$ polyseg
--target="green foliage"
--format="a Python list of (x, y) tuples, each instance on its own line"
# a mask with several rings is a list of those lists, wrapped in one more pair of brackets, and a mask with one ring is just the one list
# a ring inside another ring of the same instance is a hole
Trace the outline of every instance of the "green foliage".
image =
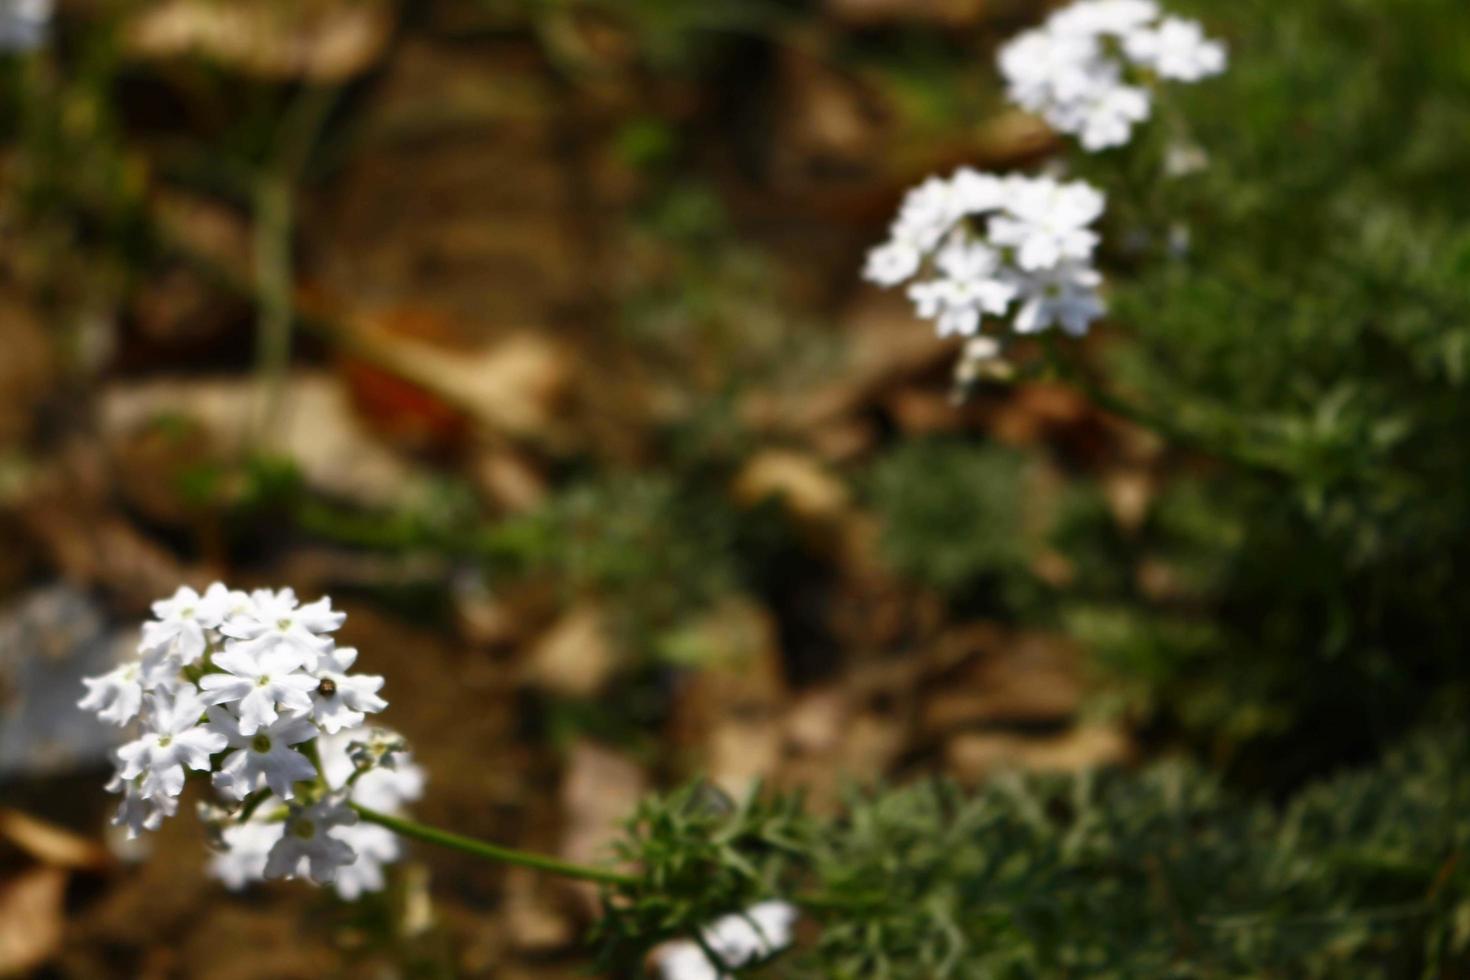
[(626, 835), (618, 847), (619, 858), (641, 869), (635, 884), (611, 889), (605, 896), (605, 913), (594, 932), (603, 968), (635, 970), (648, 948), (666, 939), (687, 936), (725, 912), (744, 909), (766, 896), (784, 894), (794, 885), (792, 858), (811, 847), (812, 827), (795, 797), (764, 798), (757, 793), (738, 805), (710, 784), (698, 783), (668, 796), (646, 799), (628, 824)]
[(896, 571), (926, 586), (960, 599), (990, 587), (1019, 586), (1025, 582), (1029, 548), (1026, 535), (1027, 459), (1018, 452), (998, 446), (973, 447), (957, 441), (927, 441), (902, 444), (879, 461), (872, 472), (871, 497), (884, 523), (883, 548)]
[(638, 887), (616, 893), (601, 935), (616, 963), (635, 963), (636, 940), (686, 935), (719, 915), (770, 897), (797, 899), (821, 931), (760, 975), (812, 978), (1251, 977), (1397, 978), (1463, 975), (1470, 963), (1470, 871), (1462, 861), (1470, 835), (1470, 738), (1457, 727), (1412, 738), (1374, 769), (1319, 782), (1279, 809), (1238, 800), (1214, 779), (1185, 764), (1165, 763), (1145, 772), (1002, 778), (970, 795), (942, 782), (853, 796), (845, 813), (826, 822), (801, 818), (790, 799), (729, 809), (697, 806), (699, 788), (644, 807), (622, 852), (648, 869)]
[[(1077, 162), (1082, 172), (1109, 190), (1113, 309), (1120, 336), (1098, 375), (1150, 417), (1165, 420), (1175, 446), (1220, 459), (1204, 479), (1167, 493), (1146, 528), (1130, 538), (1073, 525), (1063, 551), (1085, 574), (1060, 600), (1063, 618), (1114, 667), (1150, 720), (1227, 754), (1236, 773), (1282, 787), (1343, 758), (1362, 757), (1431, 710), (1470, 704), (1470, 671), (1459, 640), (1470, 626), (1470, 500), (1467, 496), (1470, 350), (1470, 191), (1462, 172), (1470, 153), (1470, 88), (1465, 7), (1451, 0), (1250, 2), (1229, 5), (1178, 3), (1231, 41), (1232, 67), (1222, 79), (1175, 89), (1141, 145)], [(1209, 168), (1187, 178), (1166, 178), (1156, 164), (1169, 143), (1192, 140), (1208, 154)], [(1170, 588), (1143, 591), (1136, 583), (1142, 567), (1167, 568)], [(1166, 245), (1187, 229), (1187, 251)]]
[(737, 543), (740, 517), (728, 503), (700, 492), (698, 486), (681, 486), (664, 476), (626, 476), (575, 484), (529, 516), (502, 524), (487, 532), (490, 548), (512, 560), (502, 571), (517, 574), (551, 574), (569, 593), (597, 595), (644, 628), (665, 627), (733, 589), (740, 578)]

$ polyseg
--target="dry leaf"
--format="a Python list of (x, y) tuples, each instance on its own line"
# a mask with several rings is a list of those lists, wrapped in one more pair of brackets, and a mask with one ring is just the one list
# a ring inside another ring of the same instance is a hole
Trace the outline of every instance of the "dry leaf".
[(64, 902), (68, 873), (57, 867), (37, 866), (21, 872), (11, 879), (0, 883), (0, 975), (8, 976), (25, 974), (45, 963), (59, 948), (63, 934)]
[(0, 809), (0, 839), (6, 840), (36, 861), (49, 866), (78, 870), (104, 870), (113, 864), (112, 857), (102, 845), (14, 809)]
[(945, 750), (946, 770), (955, 777), (966, 783), (979, 782), (998, 772), (1011, 769), (1051, 772), (1069, 772), (1125, 763), (1131, 755), (1131, 743), (1121, 729), (1097, 726), (1079, 728), (1051, 737), (1006, 732), (962, 733), (949, 741)]
[[(346, 393), (330, 374), (302, 371), (290, 375), (283, 386), (277, 424), (262, 436), (261, 448), (293, 459), (307, 484), (318, 491), (369, 506), (391, 506), (424, 486), (425, 478), (420, 470), (374, 438), (357, 416)], [(252, 379), (162, 379), (111, 385), (102, 395), (99, 416), (104, 436), (116, 442), (145, 430), (159, 418), (181, 416), (200, 423), (222, 455), (231, 453), (248, 434), (248, 421), (258, 413), (262, 399), (259, 387)]]
[(320, 82), (341, 82), (358, 75), (376, 63), (386, 47), (394, 25), (389, 5), (373, 0), (255, 0), (245, 3), (222, 3), (211, 0), (166, 0), (146, 7), (125, 29), (127, 47), (134, 55), (149, 59), (201, 57), (255, 76), (273, 80), (309, 79)]
[(844, 516), (850, 504), (850, 495), (846, 484), (832, 474), (816, 459), (806, 454), (773, 448), (759, 453), (749, 460), (736, 477), (733, 484), (733, 495), (738, 502), (750, 508), (774, 496), (797, 523), (811, 530), (827, 531)]
[(577, 699), (591, 698), (602, 690), (617, 663), (616, 652), (612, 644), (605, 616), (598, 606), (587, 603), (575, 607), (554, 624), (535, 644), (523, 668), (522, 679), (530, 685), (566, 698)]

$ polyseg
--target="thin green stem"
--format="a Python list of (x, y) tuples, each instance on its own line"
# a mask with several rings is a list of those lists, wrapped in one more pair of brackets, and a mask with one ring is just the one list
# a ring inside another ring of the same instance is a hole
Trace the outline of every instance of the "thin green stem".
[(277, 171), (264, 173), (257, 181), (254, 202), (254, 259), (258, 308), (256, 366), (261, 381), (262, 401), (254, 432), (257, 439), (274, 429), (278, 418), (285, 377), (290, 361), (291, 334), (294, 317), (291, 238), (292, 230), (292, 187), (290, 181)]
[(386, 828), (402, 836), (451, 849), (486, 860), (529, 868), (564, 877), (607, 885), (631, 887), (639, 883), (637, 878), (619, 872), (572, 863), (542, 855), (501, 846), (441, 830), (406, 819), (385, 814), (353, 802), (352, 807), (363, 820)]
[(261, 380), (262, 404), (253, 435), (258, 439), (272, 430), (277, 422), (286, 374), (290, 365), (292, 330), (295, 320), (293, 261), (294, 197), (296, 185), (336, 98), (336, 89), (310, 87), (297, 98), (281, 125), (272, 159), (260, 171), (252, 187), (254, 287), (257, 304), (257, 370)]

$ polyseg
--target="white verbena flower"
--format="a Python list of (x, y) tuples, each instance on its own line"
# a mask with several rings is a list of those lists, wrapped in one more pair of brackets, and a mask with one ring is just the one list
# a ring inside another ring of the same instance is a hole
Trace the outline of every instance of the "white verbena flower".
[(1001, 49), (997, 60), (1010, 100), (1020, 107), (1043, 117), (1056, 131), (1079, 137), (1085, 150), (1095, 152), (1129, 143), (1134, 127), (1148, 119), (1152, 110), (1152, 86), (1161, 81), (1196, 82), (1225, 70), (1225, 45), (1206, 38), (1201, 24), (1176, 17), (1163, 18), (1159, 5), (1151, 0), (1083, 0), (1053, 14), (1041, 27), (1022, 33)]
[(990, 219), (988, 230), (992, 243), (1017, 248), (1017, 260), (1022, 270), (1032, 272), (1053, 268), (1062, 260), (1089, 261), (1100, 237), (1089, 227), (1104, 213), (1105, 196), (1083, 180), (1062, 184), (1050, 181), (1032, 181), (1017, 184), (1005, 212)]
[(354, 862), (356, 854), (346, 842), (330, 834), (331, 830), (356, 824), (359, 816), (346, 804), (341, 795), (333, 794), (305, 806), (292, 806), (282, 834), (270, 850), (264, 870), (265, 878), (308, 877), (319, 885), (332, 881), (339, 869)]
[(215, 624), (207, 624), (203, 617), (208, 614), (208, 609), (201, 610), (202, 598), (192, 587), (181, 586), (172, 597), (154, 602), (151, 608), (157, 620), (144, 623), (140, 651), (156, 658), (166, 656), (180, 665), (189, 665), (200, 659), (206, 651), (205, 629)]
[(732, 975), (730, 971), (741, 969), (766, 959), (790, 945), (798, 912), (792, 904), (780, 901), (766, 901), (743, 912), (726, 916), (700, 930), (701, 941), (719, 961), (714, 963), (699, 943), (689, 940), (668, 944), (658, 957), (659, 969), (665, 980), (724, 980)]
[(1090, 152), (1126, 145), (1131, 138), (1134, 126), (1148, 119), (1151, 113), (1151, 101), (1147, 90), (1122, 83), (1099, 87), (1072, 102), (1051, 107), (1046, 114), (1047, 121), (1060, 131), (1077, 133), (1082, 146)]
[(120, 747), (117, 753), (122, 766), (118, 774), (126, 781), (142, 777), (138, 792), (142, 797), (177, 796), (182, 790), (185, 779), (184, 767), (202, 771), (210, 770), (210, 754), (224, 749), (226, 742), (220, 734), (199, 723), (205, 708), (202, 701), (193, 690), (182, 690), (173, 693), (161, 692), (150, 695), (144, 706), (144, 732), (140, 737)]
[(383, 710), (382, 677), (349, 673), (358, 651), (334, 646), (330, 635), (345, 619), (326, 598), (302, 607), (290, 589), (245, 594), (215, 582), (202, 595), (185, 586), (157, 604), (136, 658), (101, 676), (87, 679), (79, 706), (114, 724), (135, 726), (135, 735), (116, 751), (117, 770), (106, 788), (122, 797), (113, 822), (134, 835), (157, 828), (177, 811), (187, 769), (211, 772), (211, 785), (227, 807), (201, 800), (195, 808), (216, 849), (207, 871), (233, 889), (269, 876), (331, 881), (345, 899), (385, 886), (385, 865), (401, 856), (401, 843), (386, 827), (358, 822), (352, 803), (392, 815), (423, 794), (424, 773), (412, 760), (403, 738), (385, 729), (361, 727), (368, 713)]
[(1040, 30), (1023, 32), (1000, 52), (1000, 65), (1010, 98), (1025, 109), (1038, 113), (1055, 103), (1069, 101), (1082, 96), (1098, 84), (1101, 52), (1097, 41), (1089, 36)]
[(1094, 36), (1106, 35), (1124, 36), (1157, 20), (1161, 13), (1158, 3), (1153, 0), (1081, 0), (1055, 13), (1048, 22), (1048, 28), (1055, 33)]
[(143, 779), (141, 775), (132, 779), (124, 779), (118, 772), (105, 787), (108, 792), (122, 794), (123, 798), (112, 821), (112, 826), (126, 827), (128, 840), (135, 839), (145, 830), (157, 830), (165, 818), (173, 816), (177, 811), (179, 801), (177, 796), (158, 795), (146, 798), (142, 793), (141, 786)]
[(912, 242), (894, 240), (874, 249), (869, 253), (864, 273), (864, 278), (883, 286), (895, 286), (905, 281), (919, 271), (923, 258), (923, 252)]
[(1015, 328), (1018, 333), (1027, 334), (1040, 332), (1058, 324), (1069, 334), (1080, 337), (1086, 334), (1092, 323), (1104, 314), (1105, 306), (1097, 292), (1102, 277), (1094, 270), (1080, 264), (1068, 263), (1026, 278), (1021, 285), (1021, 306), (1016, 315)]
[(386, 884), (385, 867), (401, 858), (401, 846), (396, 835), (381, 826), (360, 822), (354, 825), (340, 827), (335, 835), (355, 853), (355, 860), (338, 868), (332, 881), (333, 887), (342, 899), (350, 901), (355, 900), (365, 893), (382, 891)]
[(1169, 16), (1157, 28), (1134, 31), (1125, 40), (1125, 49), (1129, 57), (1139, 64), (1150, 68), (1163, 78), (1185, 82), (1195, 82), (1223, 73), (1227, 60), (1225, 44), (1207, 38), (1199, 22)]
[(320, 657), (333, 644), (328, 634), (339, 628), (345, 619), (345, 614), (331, 610), (329, 597), (301, 606), (293, 590), (288, 588), (279, 591), (261, 590), (252, 593), (250, 607), (226, 620), (220, 627), (221, 634), (240, 641), (237, 648), (249, 651), (282, 650), (296, 660), (296, 665), (315, 671)]
[(297, 671), (298, 663), (294, 652), (278, 646), (252, 648), (233, 646), (214, 658), (214, 665), (225, 672), (204, 675), (198, 684), (211, 705), (232, 704), (237, 714), (240, 734), (247, 736), (276, 721), (279, 716), (278, 707), (304, 714), (313, 711), (313, 701), (310, 693), (318, 684), (316, 677)]
[(136, 661), (130, 661), (101, 676), (82, 679), (88, 693), (76, 704), (82, 709), (96, 713), (101, 720), (120, 726), (124, 725), (139, 713), (143, 697), (142, 664)]
[(209, 874), (218, 879), (231, 891), (240, 891), (249, 884), (264, 879), (268, 855), (284, 832), (284, 823), (253, 820), (226, 826), (222, 829), (218, 848), (211, 856), (206, 869)]
[(241, 722), (220, 706), (208, 709), (210, 727), (221, 735), (234, 750), (226, 757), (213, 778), (215, 789), (227, 798), (240, 800), (263, 787), (285, 800), (294, 798), (293, 783), (314, 779), (318, 773), (308, 758), (292, 747), (312, 739), (317, 735), (317, 730), (307, 717), (284, 714), (272, 723), (247, 734), (241, 730)]
[[(1091, 258), (1100, 238), (1092, 226), (1101, 218), (1106, 202), (1103, 194), (1084, 181), (1062, 182), (1046, 177), (997, 177), (963, 168), (949, 179), (931, 178), (920, 187), (927, 208), (946, 201), (950, 220), (930, 247), (920, 250), (904, 237), (904, 213), (894, 222), (890, 239), (871, 254), (866, 276), (882, 285), (904, 285), (919, 317), (933, 320), (940, 336), (978, 337), (988, 316), (999, 321), (1011, 315), (1018, 297), (1044, 295), (1057, 269), (1066, 269), (1065, 280), (1075, 286), (1091, 281), (1091, 305), (1101, 305), (1095, 290), (1102, 280), (1094, 273), (1082, 277), (1077, 270), (1091, 270)], [(1068, 324), (1080, 323), (1083, 296), (1067, 293), (1071, 301), (1063, 307), (1031, 305), (1024, 320), (1012, 319), (1016, 332), (1034, 332), (1043, 315), (1064, 308)], [(915, 198), (910, 193), (904, 211)], [(902, 262), (892, 258), (902, 251)]]
[(388, 703), (377, 694), (384, 684), (382, 676), (347, 673), (357, 657), (357, 649), (339, 647), (323, 655), (314, 679), (315, 683), (310, 694), (310, 709), (313, 720), (328, 734), (362, 725), (366, 714), (382, 711)]

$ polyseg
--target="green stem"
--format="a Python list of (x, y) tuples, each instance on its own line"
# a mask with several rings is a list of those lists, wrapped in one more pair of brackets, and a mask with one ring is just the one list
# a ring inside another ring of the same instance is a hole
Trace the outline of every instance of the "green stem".
[(258, 438), (272, 431), (278, 419), (286, 375), (290, 366), (292, 330), (295, 320), (292, 236), (294, 225), (293, 199), (296, 185), (336, 98), (336, 89), (311, 87), (298, 96), (281, 125), (272, 160), (261, 169), (253, 184), (253, 232), (254, 290), (258, 311), (256, 366), (262, 383), (262, 404), (254, 435)]
[(290, 361), (291, 334), (294, 315), (291, 240), (292, 216), (292, 183), (281, 174), (274, 171), (262, 175), (256, 184), (254, 207), (254, 259), (258, 305), (257, 368), (262, 384), (262, 403), (255, 429), (257, 439), (273, 430), (278, 417), (285, 377)]
[(353, 802), (352, 807), (363, 820), (386, 828), (402, 836), (451, 849), (486, 860), (529, 868), (569, 878), (616, 886), (635, 886), (638, 882), (637, 878), (611, 870), (596, 868), (564, 861), (538, 854), (500, 846), (434, 828), (406, 819), (385, 814)]

